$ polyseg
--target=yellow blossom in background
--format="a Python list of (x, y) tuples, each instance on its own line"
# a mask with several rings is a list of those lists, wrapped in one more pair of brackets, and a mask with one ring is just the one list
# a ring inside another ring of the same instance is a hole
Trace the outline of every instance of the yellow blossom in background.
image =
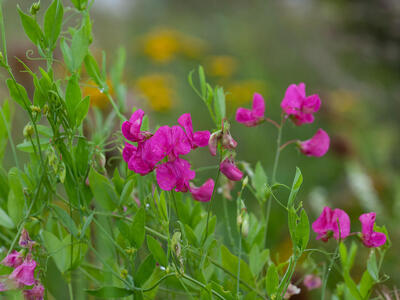
[(143, 42), (143, 53), (155, 62), (160, 63), (167, 63), (173, 60), (178, 55), (183, 55), (192, 58), (198, 57), (205, 50), (204, 42), (200, 39), (186, 35), (178, 31), (170, 29), (155, 29), (144, 37)]
[[(109, 101), (106, 95), (100, 91), (95, 82), (93, 81), (89, 81), (85, 87), (84, 87), (82, 92), (84, 97), (89, 96), (90, 96), (90, 105), (93, 106), (97, 107), (101, 109), (106, 109), (109, 105)], [(107, 80), (107, 86), (108, 84), (110, 94), (113, 95), (114, 92), (111, 80)]]
[(351, 91), (347, 90), (337, 90), (329, 93), (329, 103), (331, 108), (336, 112), (340, 114), (344, 113), (353, 112), (357, 110), (358, 104), (358, 95), (355, 93)]
[(228, 105), (234, 108), (238, 106), (246, 104), (252, 101), (255, 92), (263, 94), (265, 91), (265, 85), (262, 81), (256, 80), (242, 80), (244, 81), (239, 81), (228, 84), (226, 89), (227, 93), (226, 98)]
[(174, 84), (174, 80), (172, 76), (168, 74), (155, 73), (147, 75), (141, 77), (136, 81), (135, 86), (139, 93), (148, 101), (151, 108), (156, 111), (165, 111), (170, 109), (173, 105), (174, 100), (176, 96), (173, 88)]
[(212, 76), (219, 77), (231, 77), (235, 72), (237, 68), (237, 61), (233, 56), (225, 55), (219, 55), (217, 56), (212, 56), (206, 59), (206, 69), (208, 73)]

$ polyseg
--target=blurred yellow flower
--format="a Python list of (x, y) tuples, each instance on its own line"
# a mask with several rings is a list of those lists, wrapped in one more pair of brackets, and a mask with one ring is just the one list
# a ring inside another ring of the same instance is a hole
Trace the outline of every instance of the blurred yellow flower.
[(153, 110), (158, 111), (165, 111), (170, 109), (173, 105), (174, 100), (173, 100), (176, 96), (174, 91), (172, 87), (174, 85), (174, 81), (172, 76), (168, 74), (155, 73), (147, 75), (141, 77), (136, 81), (135, 86), (139, 93), (146, 99)]
[(265, 91), (265, 85), (262, 81), (256, 80), (242, 80), (244, 81), (239, 81), (228, 84), (226, 89), (227, 93), (226, 97), (227, 101), (230, 106), (235, 107), (245, 104), (252, 101), (254, 92), (263, 94)]
[(204, 46), (204, 42), (200, 39), (186, 35), (177, 31), (169, 29), (156, 29), (146, 35), (143, 41), (143, 53), (155, 62), (160, 63), (167, 63), (174, 59), (179, 54), (192, 58), (197, 57), (203, 52)]
[(347, 90), (337, 90), (329, 93), (329, 102), (330, 106), (333, 110), (334, 111), (340, 114), (343, 113), (351, 112), (356, 110), (356, 108), (358, 100), (358, 95), (355, 93), (351, 91)]
[(225, 55), (221, 55), (217, 56), (212, 56), (206, 59), (206, 69), (210, 75), (218, 77), (229, 77), (233, 75), (237, 68), (237, 61), (233, 56)]
[[(90, 105), (93, 106), (97, 107), (101, 109), (106, 109), (109, 105), (109, 101), (106, 95), (99, 90), (101, 89), (99, 89), (94, 81), (88, 81), (87, 86), (83, 87), (83, 91), (82, 92), (84, 97), (89, 96), (90, 96)], [(108, 84), (110, 94), (113, 95), (114, 92), (111, 80), (107, 80), (107, 86)]]

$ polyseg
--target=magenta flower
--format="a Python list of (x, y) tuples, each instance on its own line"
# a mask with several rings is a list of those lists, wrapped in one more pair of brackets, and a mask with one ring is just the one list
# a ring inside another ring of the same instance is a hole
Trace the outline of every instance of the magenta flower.
[(370, 213), (362, 214), (359, 218), (360, 221), (362, 225), (362, 237), (363, 243), (366, 247), (370, 248), (375, 247), (379, 247), (385, 244), (386, 240), (386, 236), (385, 234), (380, 232), (376, 232), (373, 230), (376, 217), (376, 213), (372, 212)]
[(303, 283), (307, 288), (310, 291), (314, 289), (316, 289), (320, 287), (322, 283), (322, 281), (320, 277), (316, 275), (311, 274), (307, 274), (309, 275), (306, 275), (303, 281)]
[(190, 163), (183, 159), (177, 158), (176, 160), (167, 162), (162, 164), (158, 165), (156, 169), (156, 176), (157, 182), (161, 189), (169, 191), (175, 188), (175, 191), (187, 192), (189, 188), (189, 181), (195, 179), (195, 172), (190, 169)]
[(1, 263), (2, 264), (6, 266), (15, 268), (22, 264), (23, 260), (23, 255), (15, 250), (5, 257)]
[(299, 143), (300, 151), (307, 156), (311, 156), (320, 157), (326, 154), (329, 148), (330, 144), (330, 140), (329, 136), (324, 130), (320, 129), (319, 129), (318, 130), (314, 136), (310, 139)]
[(211, 199), (215, 184), (213, 179), (208, 179), (202, 186), (198, 187), (191, 183), (189, 188), (193, 198), (198, 201), (203, 202), (207, 202), (211, 200)]
[(313, 114), (319, 110), (321, 103), (319, 96), (317, 95), (306, 96), (305, 87), (304, 83), (297, 84), (299, 85), (293, 84), (289, 85), (287, 89), (284, 97), (281, 103), (281, 106), (285, 114), (291, 117), (293, 122), (298, 126), (307, 123), (311, 123), (315, 120)]
[(221, 162), (220, 167), (220, 171), (229, 179), (234, 181), (238, 181), (242, 179), (243, 175), (243, 174), (237, 167), (234, 162), (232, 158), (230, 157)]
[[(332, 209), (325, 206), (321, 214), (312, 225), (313, 231), (317, 233), (317, 240), (322, 239), (325, 243), (331, 237), (333, 232), (333, 236), (337, 241), (339, 238), (344, 239), (350, 234), (350, 219), (348, 215), (343, 210), (339, 209)], [(340, 232), (338, 231), (340, 226)]]
[(251, 110), (243, 108), (238, 108), (236, 112), (236, 121), (245, 125), (246, 126), (250, 127), (255, 126), (262, 122), (264, 119), (265, 105), (264, 100), (261, 94), (255, 93), (253, 97), (253, 101), (252, 108)]
[(34, 284), (35, 282), (34, 274), (36, 266), (36, 262), (28, 255), (28, 257), (24, 260), (22, 264), (15, 268), (14, 270), (9, 277), (11, 279), (15, 280), (17, 283), (30, 286)]
[(144, 157), (144, 148), (148, 141), (138, 142), (138, 147), (134, 147), (136, 146), (126, 143), (122, 153), (123, 158), (128, 164), (128, 168), (141, 175), (145, 175), (151, 172), (154, 168), (158, 161), (158, 157), (156, 158), (152, 157), (148, 155), (146, 160)]
[(132, 142), (139, 142), (144, 140), (150, 134), (147, 132), (143, 132), (141, 131), (141, 127), (144, 115), (144, 111), (140, 109), (138, 109), (132, 114), (131, 118), (127, 121), (123, 122), (121, 129), (123, 134), (125, 138)]
[(178, 122), (185, 130), (187, 136), (191, 144), (192, 149), (194, 149), (198, 147), (203, 147), (207, 146), (210, 138), (210, 132), (208, 131), (200, 131), (194, 132), (193, 129), (191, 116), (189, 113), (185, 113), (179, 117)]
[(38, 283), (36, 283), (34, 287), (32, 289), (26, 290), (23, 291), (25, 299), (28, 300), (43, 300), (44, 292), (44, 288), (42, 284)]

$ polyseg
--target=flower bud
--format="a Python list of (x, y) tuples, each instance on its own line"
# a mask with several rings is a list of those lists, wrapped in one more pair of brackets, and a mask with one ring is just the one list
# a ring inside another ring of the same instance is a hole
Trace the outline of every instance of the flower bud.
[(33, 105), (31, 105), (30, 108), (32, 112), (39, 113), (41, 112), (41, 108), (37, 106)]
[(233, 138), (228, 130), (225, 130), (222, 137), (222, 146), (227, 149), (235, 149), (237, 147), (237, 143)]
[(221, 162), (220, 167), (220, 171), (229, 179), (234, 181), (238, 181), (242, 179), (243, 175), (243, 174), (236, 166), (234, 162), (232, 157), (230, 157)]
[(34, 129), (32, 125), (28, 124), (24, 127), (23, 132), (23, 136), (26, 138), (30, 138), (34, 133)]
[(30, 10), (30, 14), (34, 16), (34, 15), (38, 14), (37, 13), (40, 9), (40, 1), (36, 2), (34, 2), (31, 6)]
[(218, 141), (220, 139), (221, 135), (221, 131), (218, 131), (211, 134), (208, 145), (211, 155), (216, 156), (217, 151)]

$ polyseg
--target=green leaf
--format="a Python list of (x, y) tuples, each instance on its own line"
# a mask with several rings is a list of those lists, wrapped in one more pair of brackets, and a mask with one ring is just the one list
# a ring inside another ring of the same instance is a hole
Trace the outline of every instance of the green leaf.
[(60, 48), (63, 55), (64, 60), (68, 70), (73, 70), (74, 67), (73, 62), (73, 58), (72, 54), (71, 49), (66, 42), (65, 39), (62, 38), (60, 42)]
[(149, 250), (152, 254), (155, 260), (161, 265), (165, 267), (166, 267), (168, 263), (166, 255), (164, 251), (159, 242), (149, 235), (147, 235), (147, 245)]
[(100, 205), (103, 209), (110, 211), (114, 210), (118, 201), (118, 197), (113, 186), (110, 183), (107, 178), (102, 175), (98, 173), (92, 168), (89, 173), (89, 184), (95, 199)]
[(310, 232), (310, 226), (308, 217), (304, 209), (302, 209), (300, 214), (300, 218), (296, 228), (296, 234), (297, 244), (301, 252), (303, 252), (306, 248), (309, 240)]
[(43, 48), (43, 44), (44, 36), (42, 31), (39, 26), (37, 22), (33, 17), (26, 14), (21, 10), (19, 6), (17, 6), (17, 9), (25, 32), (28, 37), (34, 44)]
[(256, 165), (255, 171), (254, 175), (252, 179), (252, 184), (256, 192), (257, 197), (264, 201), (265, 198), (265, 193), (266, 195), (265, 187), (268, 182), (268, 180), (265, 172), (260, 162), (259, 161)]
[[(221, 249), (222, 266), (229, 271), (234, 274), (237, 274), (238, 268), (238, 264), (239, 260), (237, 256), (234, 255), (223, 245), (222, 244)], [(240, 264), (240, 279), (244, 282), (245, 282), (250, 286), (255, 287), (255, 281), (250, 269), (247, 263), (241, 259)]]
[(2, 226), (6, 228), (11, 229), (15, 226), (12, 220), (1, 207), (0, 210), (0, 226)]
[(69, 231), (73, 236), (77, 237), (78, 235), (78, 231), (74, 221), (73, 220), (67, 212), (61, 208), (55, 205), (52, 205), (53, 210), (56, 215), (61, 222)]
[(8, 196), (8, 214), (11, 218), (15, 224), (19, 224), (24, 216), (25, 210), (25, 199), (23, 190), (23, 186), (21, 180), (20, 171), (16, 168), (11, 168), (8, 174), (8, 179), (10, 190)]
[(67, 270), (69, 265), (67, 250), (68, 244), (65, 244), (61, 241), (52, 233), (47, 231), (44, 231), (41, 233), (45, 248), (46, 248), (49, 254), (53, 259), (57, 267), (61, 273), (63, 273)]
[(74, 153), (77, 170), (80, 176), (84, 177), (88, 174), (87, 173), (89, 167), (90, 157), (89, 158), (91, 149), (89, 144), (85, 137), (79, 137), (78, 140), (77, 146)]
[(138, 250), (141, 247), (144, 241), (145, 235), (145, 217), (146, 215), (145, 210), (142, 206), (137, 212), (134, 218), (133, 219), (131, 226), (131, 235), (135, 246)]
[(143, 261), (140, 265), (136, 272), (134, 277), (135, 285), (139, 286), (139, 287), (143, 286), (150, 277), (156, 267), (156, 263), (152, 255), (153, 254), (149, 254)]
[(369, 256), (367, 263), (367, 269), (372, 278), (375, 282), (378, 282), (379, 280), (379, 270), (376, 257), (375, 251), (376, 250), (372, 249)]
[(224, 119), (226, 114), (225, 97), (224, 91), (222, 87), (217, 87), (215, 88), (214, 99), (214, 108), (216, 120), (216, 124), (217, 128), (220, 128), (222, 119)]
[(75, 109), (76, 125), (76, 126), (80, 126), (83, 121), (86, 117), (88, 113), (90, 104), (90, 96), (87, 96), (81, 100)]
[(79, 86), (78, 77), (77, 75), (72, 75), (74, 76), (71, 76), (68, 82), (65, 95), (66, 105), (69, 117), (70, 122), (72, 127), (75, 127), (76, 123), (76, 109), (81, 101), (82, 99), (81, 90)]
[(86, 9), (86, 7), (88, 0), (71, 0), (71, 1), (73, 4), (77, 9), (82, 11)]
[(96, 60), (95, 60), (93, 56), (89, 53), (85, 58), (84, 61), (86, 70), (89, 75), (94, 82), (99, 86), (103, 86), (103, 84), (105, 80), (101, 76), (100, 70)]
[(294, 180), (292, 186), (288, 201), (288, 208), (294, 205), (294, 201), (300, 188), (303, 181), (303, 177), (301, 172), (299, 168), (296, 167), (296, 172)]
[(168, 221), (168, 216), (166, 203), (165, 196), (165, 194), (163, 190), (160, 194), (159, 196), (158, 193), (155, 193), (154, 197), (157, 205), (158, 211), (160, 216), (163, 220)]
[(50, 49), (54, 49), (56, 42), (61, 31), (63, 16), (63, 6), (61, 0), (54, 0), (48, 8), (45, 14), (44, 19), (44, 31), (46, 39)]
[(266, 290), (269, 297), (272, 298), (274, 294), (278, 291), (279, 283), (279, 277), (275, 264), (271, 263), (269, 267), (268, 268), (266, 278)]
[(202, 66), (199, 66), (198, 71), (200, 84), (201, 94), (204, 99), (206, 98), (206, 91), (207, 87), (206, 86), (206, 82), (204, 70)]
[(368, 296), (371, 291), (373, 286), (374, 286), (374, 281), (370, 274), (368, 270), (366, 270), (363, 274), (359, 284), (359, 291), (363, 299), (369, 299), (369, 296)]
[(94, 216), (94, 212), (92, 212), (86, 220), (82, 228), (81, 233), (79, 239), (83, 239), (84, 235), (85, 235), (86, 231), (89, 227), (92, 221)]
[(24, 87), (21, 85), (15, 82), (14, 81), (14, 80), (10, 78), (6, 80), (10, 95), (11, 98), (19, 104), (22, 108), (26, 110), (31, 104), (26, 91)]
[(128, 289), (117, 287), (110, 286), (106, 286), (96, 290), (86, 290), (87, 293), (94, 296), (101, 298), (119, 298), (126, 297), (131, 295), (135, 292), (133, 291)]
[(120, 204), (127, 203), (133, 197), (131, 197), (134, 186), (134, 182), (133, 180), (129, 180), (125, 185), (122, 191), (120, 199)]
[[(32, 153), (34, 152), (34, 149), (32, 145), (32, 142), (28, 140), (25, 140), (25, 141), (17, 145), (16, 146), (17, 149), (23, 152)], [(40, 138), (39, 140), (41, 147), (41, 149), (42, 151), (47, 149), (50, 144), (50, 139), (48, 138)], [(36, 140), (35, 138), (33, 141), (37, 148)]]

